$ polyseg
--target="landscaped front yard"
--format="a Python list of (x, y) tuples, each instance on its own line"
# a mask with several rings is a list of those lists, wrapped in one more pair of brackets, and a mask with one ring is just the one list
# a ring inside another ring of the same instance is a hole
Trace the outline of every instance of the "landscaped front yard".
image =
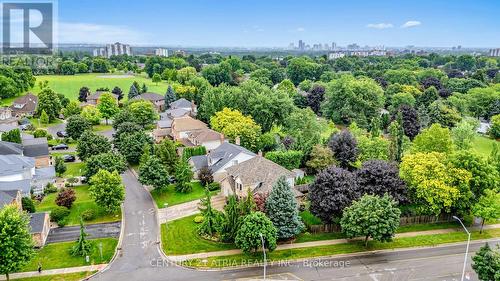
[(74, 281), (83, 280), (87, 277), (95, 273), (96, 271), (92, 272), (82, 272), (63, 274), (48, 275), (25, 278), (15, 279), (17, 281)]
[[(80, 223), (80, 219), (81, 213), (85, 211), (90, 209), (95, 210), (96, 214), (96, 218), (89, 221), (85, 221), (86, 224), (97, 223), (120, 221), (121, 219), (121, 211), (119, 211), (115, 214), (110, 214), (106, 213), (103, 209), (96, 204), (92, 198), (90, 198), (87, 185), (81, 185), (83, 186), (74, 187), (76, 194), (76, 199), (71, 208), (70, 213), (67, 218), (67, 225), (77, 225)], [(53, 193), (44, 197), (43, 201), (36, 205), (36, 211), (50, 211), (57, 207), (55, 200), (57, 196), (57, 193)]]
[[(68, 242), (48, 244), (39, 250), (37, 250), (34, 258), (21, 270), (22, 272), (31, 271), (36, 271), (40, 263), (43, 270), (61, 268), (73, 267), (97, 264), (107, 263), (110, 261), (114, 254), (118, 240), (114, 238), (104, 238), (102, 239), (95, 239), (91, 240), (93, 247), (90, 255), (89, 256), (90, 260), (89, 264), (85, 261), (85, 257), (75, 257), (70, 254), (70, 248), (77, 242)], [(102, 258), (101, 258), (99, 246), (102, 243)]]
[[(170, 184), (167, 188), (161, 189), (155, 189), (151, 191), (151, 194), (159, 209), (160, 208), (164, 208), (166, 203), (171, 206), (199, 199), (205, 197), (205, 190), (199, 181), (191, 182), (192, 187), (192, 191), (188, 193), (182, 193), (175, 191), (175, 186)], [(212, 194), (218, 193), (218, 191), (213, 191)]]
[(84, 171), (85, 165), (85, 163), (83, 162), (76, 162), (71, 163), (65, 163), (67, 169), (66, 170), (62, 175), (62, 177), (67, 178), (82, 176)]

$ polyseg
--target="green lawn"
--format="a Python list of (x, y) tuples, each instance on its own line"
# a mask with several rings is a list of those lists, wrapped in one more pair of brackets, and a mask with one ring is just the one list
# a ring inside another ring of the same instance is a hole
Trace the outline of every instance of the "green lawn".
[(52, 120), (52, 122), (48, 124), (42, 124), (39, 120), (38, 118), (32, 117), (30, 118), (28, 118), (30, 122), (35, 128), (39, 128), (46, 129), (49, 127), (51, 127), (62, 123), (62, 121), (63, 120), (59, 119)]
[[(191, 183), (192, 185), (192, 191), (188, 193), (184, 193), (176, 192), (174, 185), (169, 185), (167, 188), (159, 190), (155, 189), (151, 191), (151, 194), (159, 209), (160, 208), (164, 208), (166, 203), (168, 203), (168, 206), (171, 206), (203, 198), (205, 195), (205, 191), (200, 182), (196, 181)], [(215, 191), (211, 194), (215, 194), (219, 191)]]
[[(267, 261), (290, 260), (340, 254), (354, 253), (368, 251), (389, 249), (404, 248), (420, 246), (435, 246), (441, 244), (459, 242), (467, 240), (467, 235), (462, 232), (453, 232), (453, 233), (430, 235), (425, 235), (414, 237), (396, 238), (392, 242), (384, 243), (369, 241), (367, 248), (362, 241), (355, 241), (348, 243), (327, 246), (303, 248), (275, 251), (267, 254)], [(201, 260), (197, 259), (185, 262), (185, 265), (200, 267), (207, 267), (214, 268), (232, 266), (243, 264), (262, 262), (262, 253), (257, 252), (252, 254), (242, 254), (218, 257), (213, 257)], [(500, 229), (487, 230), (480, 234), (476, 231), (472, 233), (471, 240), (488, 239), (500, 236)]]
[[(109, 214), (104, 211), (101, 207), (97, 206), (95, 202), (90, 198), (87, 185), (81, 185), (83, 186), (74, 187), (76, 194), (76, 199), (71, 208), (70, 213), (67, 218), (68, 225), (78, 225), (80, 222), (80, 217), (82, 212), (89, 209), (93, 209), (98, 213), (95, 219), (90, 221), (86, 221), (87, 224), (96, 223), (119, 221), (121, 220), (121, 211), (119, 211), (115, 214)], [(36, 211), (49, 211), (58, 206), (55, 203), (55, 198), (57, 197), (57, 193), (53, 193), (46, 196), (45, 197), (42, 202), (38, 203), (36, 206)]]
[(18, 281), (75, 281), (82, 280), (87, 277), (93, 274), (98, 271), (95, 271), (91, 272), (82, 272), (63, 274), (48, 275), (42, 276), (33, 277), (16, 279), (14, 280)]
[[(116, 86), (120, 87), (124, 93), (124, 98), (126, 101), (128, 91), (133, 82), (136, 81), (142, 86), (144, 82), (150, 92), (165, 93), (168, 87), (167, 83), (163, 81), (157, 84), (148, 79), (143, 76), (125, 77), (102, 77), (110, 74), (90, 73), (92, 74), (62, 75), (48, 75), (36, 76), (36, 82), (46, 80), (49, 82), (49, 86), (58, 93), (62, 93), (71, 100), (77, 100), (80, 88), (84, 86), (88, 87), (93, 92), (95, 92), (97, 88), (107, 87), (111, 90)], [(41, 91), (40, 90), (37, 84), (30, 92), (37, 94)]]
[(108, 124), (110, 125), (101, 124), (99, 125), (94, 125), (93, 127), (93, 131), (98, 132), (103, 131), (107, 131), (112, 130), (112, 125)]
[(68, 162), (70, 163), (65, 163), (67, 169), (63, 175), (62, 176), (62, 177), (67, 178), (82, 176), (84, 171), (85, 165), (85, 163), (83, 162)]
[(497, 142), (497, 141), (488, 137), (484, 136), (476, 136), (473, 142), (473, 149), (479, 154), (485, 157), (489, 156), (493, 148), (493, 144)]
[[(90, 263), (86, 263), (85, 257), (76, 257), (71, 255), (70, 252), (71, 247), (76, 243), (74, 242), (68, 242), (48, 244), (36, 252), (35, 257), (26, 266), (22, 268), (21, 272), (32, 271), (36, 271), (40, 262), (43, 270), (61, 268), (75, 267), (93, 264), (97, 264), (108, 263), (111, 259), (113, 257), (118, 240), (114, 238), (104, 238), (102, 239), (89, 240), (93, 245), (92, 251), (90, 255)], [(100, 255), (99, 244), (102, 243), (102, 259)]]
[(163, 251), (168, 255), (178, 255), (196, 253), (218, 251), (237, 248), (234, 244), (229, 244), (202, 239), (197, 232), (197, 225), (193, 220), (196, 215), (191, 216), (172, 221), (166, 224), (161, 224), (161, 235)]

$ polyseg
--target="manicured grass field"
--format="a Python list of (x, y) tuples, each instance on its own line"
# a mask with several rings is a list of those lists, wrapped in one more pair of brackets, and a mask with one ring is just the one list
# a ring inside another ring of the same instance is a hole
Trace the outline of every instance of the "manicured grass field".
[(161, 225), (161, 234), (163, 251), (168, 255), (178, 255), (196, 253), (218, 251), (237, 248), (234, 244), (229, 244), (206, 240), (200, 237), (197, 232), (198, 225), (193, 220), (196, 215), (183, 218)]
[(38, 118), (32, 117), (30, 118), (28, 118), (28, 119), (32, 125), (36, 128), (38, 128), (47, 129), (47, 128), (55, 126), (62, 123), (62, 120), (58, 119), (52, 120), (52, 122), (48, 124), (42, 124), (39, 120)]
[[(87, 185), (81, 185), (83, 186), (74, 187), (76, 194), (76, 199), (71, 208), (70, 213), (67, 218), (67, 225), (79, 225), (81, 213), (86, 210), (91, 209), (95, 210), (97, 215), (95, 219), (84, 222), (87, 223), (98, 223), (107, 222), (120, 221), (121, 217), (121, 210), (114, 214), (109, 214), (105, 212), (102, 208), (96, 205), (92, 198), (90, 198)], [(45, 197), (42, 202), (38, 203), (36, 207), (36, 211), (49, 211), (57, 207), (55, 200), (57, 196), (57, 193), (53, 193), (46, 196)]]
[(479, 154), (485, 157), (488, 157), (493, 149), (493, 143), (499, 143), (495, 140), (485, 136), (476, 136), (473, 142), (472, 148)]
[[(108, 74), (92, 73), (90, 74), (64, 75), (50, 75), (36, 76), (37, 83), (45, 80), (49, 82), (48, 86), (58, 93), (62, 93), (71, 100), (77, 100), (80, 88), (84, 86), (88, 87), (93, 92), (95, 92), (97, 88), (107, 87), (111, 90), (116, 86), (120, 87), (124, 94), (124, 99), (127, 100), (127, 94), (133, 82), (137, 81), (141, 87), (144, 82), (148, 88), (148, 91), (162, 94), (166, 92), (168, 86), (166, 82), (154, 83), (150, 79), (143, 76), (136, 76), (130, 77), (126, 76), (120, 77), (116, 75)], [(37, 94), (41, 91), (40, 90), (37, 84), (30, 92)]]
[(84, 171), (85, 165), (85, 163), (83, 162), (76, 162), (78, 163), (72, 162), (68, 162), (70, 163), (65, 163), (67, 169), (63, 175), (62, 176), (62, 177), (69, 178), (73, 177), (82, 176)]
[(103, 124), (99, 124), (101, 125), (94, 125), (92, 129), (92, 130), (96, 132), (112, 130), (112, 126), (111, 124), (107, 125)]
[(48, 275), (26, 278), (14, 279), (17, 281), (75, 281), (82, 280), (87, 277), (96, 272), (97, 271), (92, 271), (94, 272), (82, 272), (63, 274)]
[[(48, 244), (39, 250), (37, 250), (35, 257), (21, 270), (22, 272), (31, 271), (36, 271), (40, 262), (43, 270), (61, 268), (73, 267), (97, 264), (108, 263), (111, 259), (113, 257), (118, 240), (114, 238), (105, 238), (103, 239), (97, 239), (91, 240), (93, 247), (90, 256), (90, 263), (85, 262), (85, 257), (76, 257), (71, 255), (70, 252), (71, 247), (76, 243), (74, 242), (68, 242)], [(100, 255), (99, 244), (102, 243), (102, 259)]]
[[(384, 243), (369, 241), (368, 246), (364, 247), (364, 242), (360, 241), (354, 241), (350, 243), (341, 244), (317, 247), (302, 248), (276, 251), (267, 254), (267, 261), (290, 260), (313, 257), (352, 253), (367, 251), (390, 249), (404, 248), (420, 246), (433, 246), (441, 244), (459, 242), (467, 240), (467, 235), (462, 232), (453, 232), (453, 233), (430, 235), (425, 235), (414, 237), (397, 238), (388, 243)], [(262, 253), (258, 252), (250, 254), (241, 254), (229, 256), (218, 257), (214, 257), (202, 260), (198, 259), (187, 261), (185, 265), (200, 267), (206, 267), (215, 268), (240, 265), (243, 264), (262, 262)], [(478, 231), (472, 232), (472, 240), (486, 239), (498, 237), (500, 234), (500, 229), (485, 230), (481, 235)]]
[[(203, 198), (205, 195), (205, 191), (200, 182), (192, 182), (192, 191), (188, 193), (184, 193), (176, 192), (174, 185), (169, 185), (167, 188), (159, 190), (155, 189), (151, 191), (151, 194), (159, 209), (160, 208), (164, 208), (166, 203), (168, 203), (168, 206), (171, 206)], [(219, 191), (215, 191), (211, 193), (214, 194)]]

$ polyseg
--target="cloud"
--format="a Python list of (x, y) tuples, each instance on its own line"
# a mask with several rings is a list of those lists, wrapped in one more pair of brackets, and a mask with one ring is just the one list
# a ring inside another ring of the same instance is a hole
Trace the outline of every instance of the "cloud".
[(401, 28), (408, 28), (415, 27), (421, 25), (421, 22), (420, 21), (410, 20), (412, 21), (408, 21), (401, 26)]
[(60, 22), (58, 25), (58, 38), (60, 43), (101, 43), (120, 42), (136, 44), (143, 44), (148, 41), (149, 33), (145, 32), (139, 32), (125, 26), (104, 25), (89, 23), (74, 23)]
[(305, 28), (301, 27), (299, 27), (295, 30), (298, 32), (304, 32), (305, 30)]
[(377, 23), (375, 24), (369, 24), (365, 27), (376, 29), (383, 29), (392, 28), (393, 26), (393, 24), (389, 23)]

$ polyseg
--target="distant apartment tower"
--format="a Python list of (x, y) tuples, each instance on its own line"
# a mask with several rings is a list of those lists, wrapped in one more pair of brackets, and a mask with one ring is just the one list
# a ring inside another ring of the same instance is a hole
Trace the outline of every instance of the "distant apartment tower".
[(101, 56), (109, 58), (110, 57), (116, 55), (126, 55), (131, 56), (132, 54), (131, 50), (130, 45), (126, 44), (122, 44), (118, 42), (117, 42), (113, 44), (108, 44), (103, 48), (98, 48), (93, 50), (93, 55), (96, 56)]
[(167, 57), (168, 57), (168, 50), (163, 48), (156, 48), (154, 52), (156, 56)]
[(337, 46), (338, 45), (334, 42), (332, 42), (331, 45), (331, 50), (334, 51), (336, 50)]
[(299, 40), (298, 43), (298, 49), (302, 51), (305, 50), (305, 43), (301, 40)]
[(489, 52), (489, 56), (494, 57), (500, 57), (500, 48), (496, 48), (494, 49), (490, 49)]

